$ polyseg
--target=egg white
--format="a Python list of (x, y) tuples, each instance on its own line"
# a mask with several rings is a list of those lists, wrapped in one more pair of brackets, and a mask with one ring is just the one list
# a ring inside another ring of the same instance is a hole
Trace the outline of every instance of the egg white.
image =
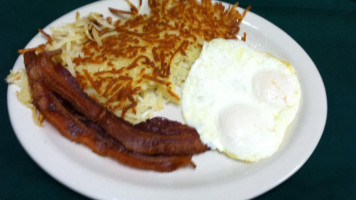
[(215, 39), (205, 43), (200, 56), (193, 65), (183, 86), (182, 101), (183, 116), (187, 124), (196, 128), (203, 143), (207, 144), (211, 148), (220, 151), (233, 158), (250, 162), (255, 162), (270, 156), (277, 151), (283, 140), (286, 130), (295, 117), (299, 107), (301, 95), (300, 85), (296, 73), (291, 65), (274, 57), (270, 54), (257, 51), (247, 46), (244, 42), (236, 40)]

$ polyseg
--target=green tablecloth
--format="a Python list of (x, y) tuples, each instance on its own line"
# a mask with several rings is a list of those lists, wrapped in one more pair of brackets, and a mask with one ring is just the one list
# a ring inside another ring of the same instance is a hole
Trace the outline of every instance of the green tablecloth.
[[(320, 142), (315, 151), (303, 167), (290, 178), (277, 187), (257, 198), (258, 199), (356, 199), (356, 66), (356, 0), (350, 0), (319, 0), (315, 1), (281, 0), (248, 1), (244, 0), (239, 3), (243, 7), (252, 5), (251, 11), (267, 19), (285, 31), (301, 45), (314, 61), (324, 81), (326, 87), (328, 100), (328, 117), (326, 127)], [(68, 0), (54, 1), (34, 0), (30, 1), (20, 0), (4, 1), (0, 7), (0, 51), (1, 87), (0, 144), (0, 199), (85, 199), (85, 198), (62, 185), (47, 174), (31, 160), (18, 141), (11, 126), (8, 115), (6, 99), (7, 85), (4, 79), (13, 65), (18, 55), (17, 50), (24, 47), (27, 43), (37, 32), (37, 28), (42, 28), (64, 14), (82, 5), (92, 2), (88, 0)]]

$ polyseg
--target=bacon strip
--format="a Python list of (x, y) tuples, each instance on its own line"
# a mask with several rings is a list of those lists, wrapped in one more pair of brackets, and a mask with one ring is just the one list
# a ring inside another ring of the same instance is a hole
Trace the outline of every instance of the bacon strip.
[(42, 52), (36, 57), (38, 65), (38, 69), (44, 82), (49, 88), (51, 90), (61, 95), (61, 97), (67, 100), (81, 113), (90, 120), (102, 127), (109, 135), (116, 139), (128, 149), (138, 153), (154, 155), (156, 154), (173, 155), (188, 155), (201, 153), (206, 151), (207, 147), (201, 143), (198, 133), (193, 129), (184, 125), (181, 126), (178, 133), (174, 134), (155, 134), (149, 131), (144, 131), (139, 129), (110, 112), (93, 100), (84, 92), (82, 90), (73, 76), (63, 66), (56, 64), (52, 61), (52, 56)]
[(132, 167), (153, 170), (163, 172), (169, 172), (181, 167), (190, 165), (194, 167), (195, 166), (191, 159), (192, 155), (180, 156), (164, 156), (162, 155), (152, 156), (136, 153), (126, 149), (122, 144), (110, 136), (106, 134), (104, 130), (96, 124), (86, 118), (86, 117), (75, 111), (73, 107), (59, 96), (50, 91), (44, 82), (38, 67), (37, 57), (33, 50), (24, 54), (26, 70), (28, 75), (30, 85), (35, 105), (48, 121), (54, 125), (59, 130), (62, 135), (71, 140), (88, 146), (91, 150), (103, 156), (108, 156), (117, 160), (122, 163)]

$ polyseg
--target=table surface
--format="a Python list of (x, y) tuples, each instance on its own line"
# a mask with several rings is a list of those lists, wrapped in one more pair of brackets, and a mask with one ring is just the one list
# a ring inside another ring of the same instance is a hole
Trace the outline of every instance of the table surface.
[[(356, 105), (356, 0), (318, 0), (312, 1), (286, 0), (267, 0), (261, 1), (243, 0), (239, 2), (241, 7), (252, 6), (252, 11), (270, 21), (282, 29), (298, 42), (310, 56), (316, 65), (323, 79), (326, 88), (328, 101), (328, 117), (324, 133), (316, 149), (305, 165), (290, 178), (275, 188), (256, 198), (261, 200), (281, 198), (286, 199), (356, 199)], [(1, 91), (1, 110), (0, 121), (1, 127), (0, 150), (3, 154), (0, 160), (0, 199), (87, 199), (72, 191), (49, 176), (30, 158), (19, 143), (11, 126), (7, 109), (7, 84), (4, 80), (18, 57), (17, 50), (24, 47), (27, 43), (37, 32), (37, 28), (43, 28), (55, 19), (72, 10), (93, 1), (87, 0), (66, 0), (56, 1), (34, 0), (30, 1), (20, 0), (2, 2), (0, 17), (0, 43), (1, 79), (0, 83)]]

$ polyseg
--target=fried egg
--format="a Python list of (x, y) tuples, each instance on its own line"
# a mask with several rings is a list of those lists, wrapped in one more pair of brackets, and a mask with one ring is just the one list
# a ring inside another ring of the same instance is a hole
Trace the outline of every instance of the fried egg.
[(182, 103), (183, 117), (187, 124), (197, 129), (203, 143), (207, 144), (211, 149), (216, 150), (236, 159), (251, 162), (255, 162), (270, 156), (278, 150), (288, 127), (295, 118), (300, 104), (301, 90), (296, 72), (290, 64), (275, 57), (268, 53), (264, 53), (251, 48), (242, 41), (236, 40), (215, 39), (204, 43), (200, 57), (193, 64), (183, 87), (182, 96)]

